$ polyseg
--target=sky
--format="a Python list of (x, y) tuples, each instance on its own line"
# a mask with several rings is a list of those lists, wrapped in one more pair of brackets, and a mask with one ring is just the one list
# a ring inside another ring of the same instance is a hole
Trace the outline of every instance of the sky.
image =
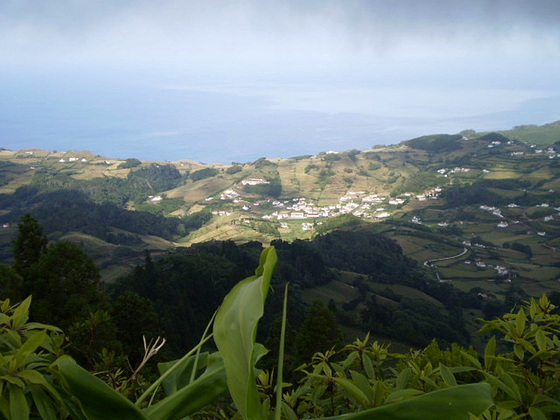
[(330, 150), (366, 149), (376, 144), (394, 143), (425, 134), (473, 129), (477, 131), (507, 129), (519, 124), (541, 124), (560, 120), (560, 2), (556, 0), (236, 0), (0, 0), (0, 147), (15, 149), (34, 147), (62, 150), (87, 150), (115, 157), (166, 160), (189, 159), (211, 162), (247, 161), (261, 157), (287, 157)]

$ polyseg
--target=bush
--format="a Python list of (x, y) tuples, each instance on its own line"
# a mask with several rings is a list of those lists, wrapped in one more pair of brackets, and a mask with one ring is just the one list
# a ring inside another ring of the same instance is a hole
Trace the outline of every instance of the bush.
[(218, 170), (214, 168), (205, 168), (194, 172), (190, 174), (190, 177), (193, 182), (195, 182), (214, 176), (218, 174)]
[(333, 162), (341, 160), (341, 156), (338, 154), (332, 153), (328, 153), (323, 156), (322, 160), (326, 162)]
[(53, 326), (28, 322), (31, 296), (22, 302), (12, 306), (9, 300), (0, 301), (0, 352), (2, 362), (0, 366), (0, 416), (7, 419), (44, 418), (66, 418), (71, 413), (72, 405), (65, 405), (68, 400), (59, 392), (60, 388), (57, 377), (52, 374), (53, 367), (63, 353), (64, 337), (60, 329)]
[(424, 136), (409, 140), (405, 142), (409, 147), (434, 152), (448, 152), (462, 148), (459, 142), (462, 138), (462, 136), (458, 134), (456, 135), (440, 134), (438, 135), (432, 135)]
[(129, 158), (124, 162), (119, 165), (118, 168), (121, 169), (133, 168), (141, 165), (142, 162), (138, 159), (134, 158)]
[(243, 169), (244, 168), (240, 165), (235, 165), (228, 168), (227, 168), (225, 172), (230, 175), (232, 175), (241, 172)]

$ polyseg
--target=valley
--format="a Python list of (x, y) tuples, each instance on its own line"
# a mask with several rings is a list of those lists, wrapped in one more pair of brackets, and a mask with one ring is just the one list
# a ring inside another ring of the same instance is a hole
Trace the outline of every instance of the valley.
[[(165, 236), (155, 232), (128, 232), (125, 226), (103, 225), (103, 234), (53, 229), (56, 237), (81, 243), (101, 265), (108, 281), (133, 266), (145, 250), (156, 253), (211, 240), (256, 241), (267, 244), (274, 240), (310, 239), (319, 234), (357, 223), (373, 224), (375, 230), (395, 239), (409, 256), (420, 262), (454, 255), (465, 246), (468, 252), (459, 259), (437, 261), (437, 272), (442, 281), (452, 281), (462, 288), (479, 287), (497, 291), (501, 282), (519, 281), (534, 295), (557, 288), (560, 205), (556, 192), (560, 187), (558, 146), (554, 144), (534, 144), (516, 139), (516, 133), (535, 132), (535, 126), (506, 132), (510, 137), (498, 133), (425, 136), (398, 144), (363, 151), (329, 152), (286, 159), (259, 159), (255, 162), (211, 165), (185, 160), (174, 162), (141, 162), (134, 159), (112, 159), (85, 152), (49, 152), (40, 150), (0, 151), (2, 182), (0, 192), (9, 198), (21, 187), (36, 187), (39, 192), (79, 189), (97, 204), (111, 202), (123, 208), (181, 220), (203, 215), (200, 225)], [(0, 236), (5, 244), (13, 231), (19, 212), (8, 204), (1, 208), (2, 226)], [(133, 193), (122, 193), (128, 186), (113, 183), (125, 180), (142, 167), (155, 172), (135, 181)], [(164, 167), (174, 170), (170, 181), (156, 171)], [(519, 250), (520, 246), (530, 249), (531, 256)], [(541, 128), (550, 136), (551, 126)], [(3, 259), (10, 259), (4, 245)]]
[[(465, 132), (455, 135), (431, 135), (369, 150), (332, 151), (286, 159), (261, 158), (253, 162), (210, 165), (186, 160), (171, 162), (143, 162), (133, 158), (113, 159), (86, 152), (49, 152), (41, 150), (0, 151), (1, 188), (0, 193), (0, 259), (5, 264), (12, 264), (12, 241), (17, 235), (19, 219), (28, 212), (38, 219), (51, 241), (65, 240), (77, 245), (97, 262), (104, 284), (129, 290), (155, 302), (157, 313), (165, 318), (164, 331), (183, 330), (176, 324), (184, 315), (180, 310), (173, 319), (164, 316), (173, 288), (190, 305), (197, 305), (183, 281), (198, 289), (213, 306), (224, 293), (223, 286), (207, 290), (202, 279), (208, 275), (230, 285), (234, 274), (246, 275), (263, 246), (274, 245), (279, 253), (280, 269), (274, 284), (294, 283), (291, 294), (294, 301), (290, 321), (295, 328), (301, 328), (307, 308), (319, 299), (335, 314), (348, 342), (365, 330), (401, 349), (426, 345), (431, 338), (474, 345), (479, 351), (485, 341), (477, 336), (478, 318), (498, 316), (529, 297), (560, 292), (560, 184), (560, 156), (558, 143), (535, 144), (517, 139), (514, 131), (507, 134)], [(170, 346), (193, 345), (198, 333), (194, 330), (171, 339)], [(202, 307), (188, 315), (204, 326), (208, 308)], [(269, 334), (276, 309), (264, 321), (263, 334)], [(155, 282), (149, 289), (141, 285), (147, 275)], [(156, 262), (154, 274), (148, 274), (151, 259)], [(173, 279), (175, 286), (162, 283), (164, 279)], [(272, 307), (278, 306), (278, 296), (272, 298)], [(179, 267), (190, 267), (188, 277)], [(158, 295), (168, 289), (166, 297)]]

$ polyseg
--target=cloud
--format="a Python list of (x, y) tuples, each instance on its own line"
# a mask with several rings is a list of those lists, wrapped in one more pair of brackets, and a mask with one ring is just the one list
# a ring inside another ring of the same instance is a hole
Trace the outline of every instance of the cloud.
[(424, 57), (434, 55), (506, 54), (513, 56), (533, 56), (541, 54), (558, 54), (560, 50), (560, 2), (553, 0), (470, 0), (397, 0), (393, 1), (363, 0), (350, 1), (338, 0), (281, 1), (169, 0), (158, 1), (136, 0), (9, 0), (0, 3), (0, 52), (16, 63), (88, 64), (113, 66), (148, 65), (167, 65), (185, 67), (200, 65), (251, 65), (262, 64), (287, 67), (314, 63), (337, 63), (356, 60), (373, 60), (379, 57)]

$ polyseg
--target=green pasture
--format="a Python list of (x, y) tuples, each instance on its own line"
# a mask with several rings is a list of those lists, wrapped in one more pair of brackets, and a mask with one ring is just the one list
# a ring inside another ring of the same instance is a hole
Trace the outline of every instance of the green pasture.
[(554, 176), (549, 166), (540, 166), (539, 168), (526, 175), (523, 178), (529, 181), (535, 182), (552, 179)]
[(308, 302), (311, 302), (316, 299), (328, 302), (332, 299), (335, 303), (340, 305), (358, 297), (359, 295), (358, 289), (346, 283), (339, 281), (332, 281), (326, 284), (312, 288), (307, 289), (303, 289), (301, 293), (304, 300)]
[(462, 226), (463, 230), (475, 236), (482, 236), (486, 234), (492, 234), (495, 230), (497, 224), (499, 223), (498, 218), (496, 218), (495, 223), (482, 222), (480, 223), (470, 223)]
[(457, 254), (457, 248), (441, 243), (435, 242), (431, 240), (409, 235), (395, 235), (391, 236), (403, 249), (403, 253), (421, 263), (427, 260), (437, 258), (452, 256)]
[(555, 178), (543, 184), (542, 187), (543, 189), (548, 190), (552, 189), (553, 190), (560, 191), (560, 177), (559, 179), (556, 175)]
[(519, 173), (515, 171), (506, 169), (498, 169), (492, 168), (489, 173), (485, 174), (484, 178), (487, 179), (494, 179), (498, 180), (505, 179), (516, 179), (520, 177)]
[(527, 279), (522, 278), (520, 279), (514, 279), (513, 284), (521, 287), (528, 295), (536, 297), (540, 296), (545, 293), (553, 291), (560, 291), (560, 283), (556, 280), (550, 280), (538, 281)]
[(11, 194), (15, 192), (19, 188), (22, 186), (27, 185), (31, 182), (33, 176), (36, 171), (32, 170), (30, 170), (23, 172), (10, 172), (8, 171), (0, 173), (0, 177), (5, 177), (11, 180), (5, 184), (0, 186), (0, 194)]
[(443, 221), (447, 221), (446, 212), (432, 207), (428, 207), (420, 211), (422, 220), (425, 223), (438, 223)]
[[(523, 263), (528, 261), (529, 257), (525, 253), (508, 248), (500, 248), (498, 251), (500, 256), (505, 260), (511, 263), (516, 262)], [(515, 240), (515, 237), (510, 239), (512, 243), (513, 242), (523, 243), (521, 240)]]
[(195, 182), (189, 180), (184, 184), (174, 189), (167, 192), (166, 195), (170, 198), (176, 198), (180, 197), (184, 199), (186, 204), (193, 204), (215, 195), (224, 190), (231, 187), (234, 182), (231, 177), (221, 176), (219, 175), (214, 177), (208, 178)]
[(104, 282), (109, 283), (113, 283), (119, 278), (128, 274), (132, 268), (136, 265), (142, 263), (139, 259), (137, 264), (121, 265), (111, 265), (101, 270), (101, 275)]
[(496, 271), (489, 268), (477, 268), (474, 262), (470, 265), (464, 264), (464, 263), (448, 267), (441, 266), (436, 264), (442, 280), (453, 280), (451, 281), (459, 280), (463, 281), (468, 280), (482, 280), (487, 279), (494, 280), (496, 276)]
[(445, 307), (442, 303), (430, 296), (424, 293), (417, 289), (412, 288), (404, 285), (396, 284), (377, 283), (373, 282), (367, 282), (367, 283), (371, 290), (375, 293), (382, 292), (386, 289), (391, 289), (397, 294), (406, 297), (414, 299), (421, 299), (429, 302), (439, 307)]
[(497, 188), (488, 188), (489, 191), (496, 195), (513, 200), (515, 198), (519, 196), (521, 192), (517, 190), (509, 190)]
[(560, 139), (560, 124), (557, 122), (540, 126), (528, 126), (521, 128), (504, 131), (501, 133), (508, 137), (521, 140), (530, 144), (549, 145), (554, 143)]
[[(61, 240), (66, 240), (82, 247), (96, 262), (101, 269), (101, 276), (104, 282), (111, 283), (119, 277), (128, 273), (130, 269), (137, 265), (142, 263), (144, 256), (142, 250), (143, 246), (130, 247), (111, 244), (95, 237), (78, 232), (71, 232), (59, 238)], [(150, 251), (155, 250), (150, 245)], [(157, 238), (156, 241), (161, 241), (161, 238)], [(142, 239), (146, 242), (146, 237)], [(155, 248), (159, 250), (164, 248)]]
[(545, 281), (549, 280), (554, 279), (560, 276), (560, 268), (556, 267), (546, 266), (533, 266), (529, 272), (524, 272), (522, 276), (537, 281)]
[(481, 279), (459, 279), (450, 281), (450, 284), (462, 291), (467, 292), (474, 288), (479, 288), (488, 293), (492, 293), (500, 295), (505, 293), (510, 287), (509, 283), (502, 283)]
[(513, 240), (510, 238), (520, 237), (521, 235), (520, 229), (516, 228), (514, 224), (506, 228), (498, 228), (497, 223), (492, 226), (488, 227), (484, 230), (480, 229), (475, 230), (476, 234), (482, 237), (482, 239), (486, 240), (493, 243), (498, 246), (501, 246), (505, 242), (510, 242)]
[(521, 207), (507, 207), (507, 206), (502, 208), (502, 213), (505, 217), (510, 218), (517, 219), (521, 218), (524, 214), (525, 209)]

